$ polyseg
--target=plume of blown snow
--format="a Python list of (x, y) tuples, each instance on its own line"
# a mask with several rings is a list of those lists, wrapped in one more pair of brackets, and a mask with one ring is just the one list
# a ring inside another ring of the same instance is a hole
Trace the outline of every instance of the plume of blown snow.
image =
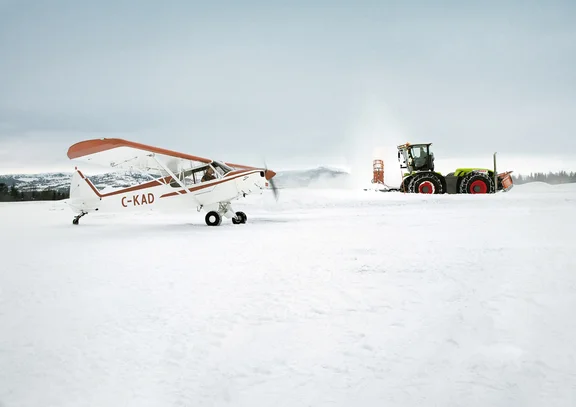
[(405, 143), (408, 139), (406, 132), (395, 116), (391, 109), (382, 101), (372, 98), (361, 106), (359, 113), (351, 125), (346, 145), (346, 158), (350, 174), (350, 185), (356, 188), (370, 186), (373, 175), (373, 160), (378, 159), (384, 160), (384, 182), (390, 186), (398, 186), (401, 181), (401, 174), (397, 157), (397, 145)]

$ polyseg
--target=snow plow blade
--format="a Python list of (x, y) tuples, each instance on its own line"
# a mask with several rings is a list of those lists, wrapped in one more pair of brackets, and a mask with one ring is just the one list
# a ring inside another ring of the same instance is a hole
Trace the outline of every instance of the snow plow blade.
[(503, 173), (498, 174), (498, 177), (501, 183), (503, 192), (506, 192), (513, 188), (513, 186), (514, 186), (512, 177), (509, 175), (513, 172), (512, 171), (508, 171)]

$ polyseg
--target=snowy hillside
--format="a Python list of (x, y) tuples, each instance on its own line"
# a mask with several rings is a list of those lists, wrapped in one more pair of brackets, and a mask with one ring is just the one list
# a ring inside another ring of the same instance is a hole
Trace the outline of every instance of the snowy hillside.
[(20, 191), (29, 191), (34, 190), (39, 191), (47, 189), (63, 191), (67, 191), (69, 189), (69, 185), (71, 174), (67, 173), (43, 173), (41, 174), (12, 174), (0, 175), (0, 182), (10, 186), (15, 185)]
[[(319, 167), (311, 169), (287, 171), (278, 171), (275, 181), (279, 188), (289, 188), (309, 186), (338, 187), (345, 183), (349, 174), (341, 170), (325, 167)], [(53, 189), (61, 191), (68, 191), (72, 173), (60, 173), (24, 174), (18, 174), (0, 175), (0, 183), (4, 183), (10, 186), (15, 184), (18, 189), (22, 191)], [(111, 172), (111, 173), (91, 175), (86, 174), (98, 189), (102, 189), (108, 186), (112, 188), (116, 188), (125, 187), (150, 180), (149, 178), (139, 173), (121, 172)]]
[(286, 188), (277, 203), (270, 192), (238, 201), (234, 208), (248, 213), (248, 224), (234, 225), (229, 221), (214, 229), (204, 224), (204, 214), (185, 207), (175, 212), (101, 213), (87, 215), (78, 227), (71, 224), (73, 214), (62, 201), (0, 204), (2, 263), (0, 271), (0, 405), (4, 407), (37, 406), (167, 406), (316, 406), (358, 406), (573, 407), (576, 403), (576, 263), (573, 228), (576, 185), (533, 185), (523, 185), (498, 195), (415, 195), (334, 189)]
[[(62, 191), (68, 191), (72, 173), (43, 173), (41, 174), (20, 174), (0, 175), (0, 183), (4, 183), (8, 185), (14, 185), (20, 190), (25, 192), (33, 190), (39, 191), (47, 189)], [(114, 173), (100, 174), (89, 176), (90, 180), (94, 183), (97, 188), (101, 189), (106, 186), (110, 186), (114, 188), (125, 187), (150, 179), (138, 173), (120, 172)]]

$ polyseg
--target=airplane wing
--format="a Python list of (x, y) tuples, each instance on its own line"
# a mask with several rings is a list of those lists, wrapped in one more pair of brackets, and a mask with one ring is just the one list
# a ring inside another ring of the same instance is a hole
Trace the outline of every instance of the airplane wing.
[(169, 175), (166, 168), (175, 173), (207, 163), (212, 163), (211, 159), (187, 154), (116, 138), (103, 138), (82, 141), (73, 145), (68, 149), (67, 156), (72, 159), (110, 167), (117, 169), (135, 169), (163, 176)]

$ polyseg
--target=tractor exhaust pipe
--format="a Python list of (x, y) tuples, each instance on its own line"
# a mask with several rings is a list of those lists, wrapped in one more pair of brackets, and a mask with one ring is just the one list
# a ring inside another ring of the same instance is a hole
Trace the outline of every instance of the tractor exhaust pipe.
[(498, 190), (498, 182), (497, 184), (498, 177), (496, 161), (496, 156), (497, 152), (494, 152), (493, 157), (493, 162), (494, 170), (493, 168), (494, 184), (494, 192), (495, 194)]

